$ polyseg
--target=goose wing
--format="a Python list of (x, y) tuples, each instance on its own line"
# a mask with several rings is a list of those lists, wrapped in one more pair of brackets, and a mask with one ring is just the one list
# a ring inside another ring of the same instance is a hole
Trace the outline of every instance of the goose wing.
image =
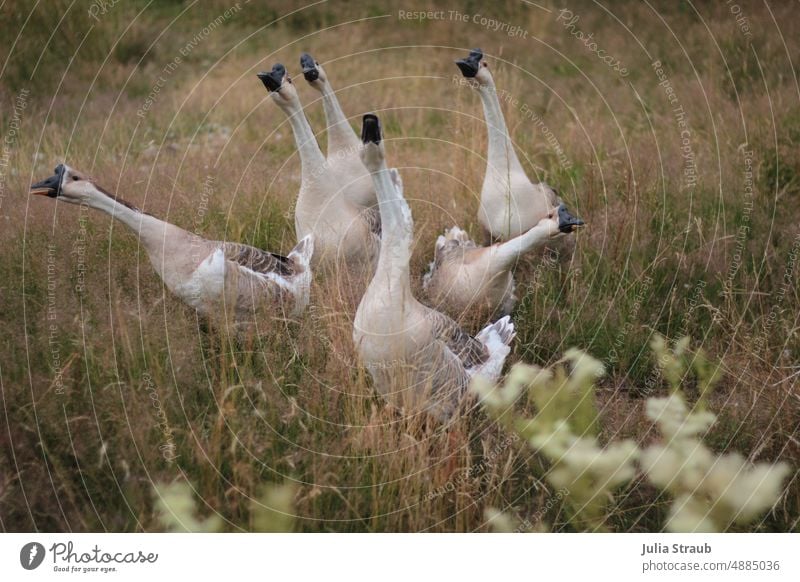
[(233, 262), (238, 266), (263, 276), (271, 275), (273, 276), (290, 277), (295, 274), (295, 264), (290, 258), (246, 245), (236, 243), (226, 242), (221, 245), (226, 260)]
[(434, 281), (437, 276), (439, 271), (445, 263), (464, 263), (474, 255), (474, 253), (480, 250), (468, 234), (457, 226), (455, 226), (445, 231), (443, 235), (440, 235), (437, 239), (434, 250), (434, 259), (429, 263), (428, 270), (423, 277), (423, 289), (427, 290)]
[(424, 357), (419, 360), (416, 367), (418, 373), (417, 382), (414, 388), (426, 394), (430, 387), (430, 397), (425, 406), (427, 412), (444, 421), (450, 418), (463, 402), (470, 380), (470, 376), (464, 365), (463, 360), (447, 345), (441, 341), (437, 341), (425, 349)]
[(225, 288), (236, 295), (229, 297), (235, 305), (237, 321), (251, 321), (256, 310), (267, 304), (281, 306), (294, 310), (296, 302), (292, 300), (297, 296), (296, 273), (296, 265), (292, 259), (243, 244), (223, 242), (215, 252), (223, 255), (225, 262)]
[(423, 389), (429, 385), (432, 390), (431, 399), (426, 410), (441, 420), (448, 420), (462, 404), (471, 376), (471, 370), (485, 365), (491, 355), (482, 343), (465, 332), (450, 318), (443, 314), (434, 310), (427, 310), (426, 315), (431, 323), (433, 342), (425, 347), (425, 354), (418, 362), (419, 381)]
[(482, 342), (466, 333), (453, 319), (435, 310), (429, 310), (427, 315), (432, 324), (432, 328), (435, 338), (443, 343), (460, 361), (465, 369), (470, 369), (481, 366), (488, 360), (490, 355), (486, 347)]
[(382, 233), (380, 211), (375, 207), (370, 207), (361, 211), (361, 216), (367, 225), (370, 233), (380, 239), (381, 233)]

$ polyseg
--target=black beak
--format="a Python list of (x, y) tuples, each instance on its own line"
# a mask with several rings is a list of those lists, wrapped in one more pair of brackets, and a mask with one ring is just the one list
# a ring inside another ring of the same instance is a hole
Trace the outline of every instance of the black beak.
[(53, 198), (55, 198), (59, 196), (61, 192), (61, 185), (64, 171), (65, 171), (63, 164), (59, 164), (54, 170), (54, 175), (44, 180), (31, 185), (30, 190), (31, 193), (37, 195), (44, 195)]
[(559, 230), (563, 233), (570, 233), (585, 225), (583, 221), (569, 213), (565, 205), (561, 204), (558, 209)]
[(471, 50), (469, 56), (464, 59), (456, 60), (455, 63), (461, 71), (463, 76), (467, 78), (472, 78), (476, 76), (479, 70), (480, 62), (483, 57), (482, 49), (476, 48)]
[(366, 114), (363, 116), (362, 127), (362, 142), (365, 144), (370, 143), (379, 144), (382, 138), (379, 118), (374, 114)]
[(281, 64), (279, 63), (274, 65), (271, 72), (259, 72), (257, 75), (269, 92), (277, 91), (281, 88), (286, 72), (286, 68)]
[(303, 53), (300, 58), (300, 62), (304, 78), (309, 82), (313, 82), (319, 78), (319, 72), (316, 62), (311, 55), (307, 53)]

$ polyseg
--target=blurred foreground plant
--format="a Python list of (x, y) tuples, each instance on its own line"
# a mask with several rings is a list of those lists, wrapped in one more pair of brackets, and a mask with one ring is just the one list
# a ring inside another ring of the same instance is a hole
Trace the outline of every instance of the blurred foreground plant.
[[(220, 532), (224, 530), (224, 522), (222, 517), (216, 514), (204, 519), (197, 518), (197, 508), (193, 495), (194, 489), (186, 482), (177, 482), (169, 484), (155, 485), (156, 509), (159, 520), (166, 530), (172, 532), (190, 532), (197, 533)], [(294, 524), (293, 503), (295, 490), (293, 486), (271, 484), (264, 487), (260, 498), (252, 500), (251, 509), (253, 531), (264, 532), (291, 532)]]
[[(550, 462), (551, 466), (545, 477), (554, 488), (567, 490), (566, 504), (572, 523), (581, 529), (600, 531), (605, 529), (604, 521), (608, 504), (613, 498), (613, 491), (629, 482), (636, 474), (634, 464), (638, 451), (635, 442), (626, 440), (602, 448), (597, 439), (598, 417), (594, 396), (594, 380), (603, 374), (603, 367), (598, 361), (578, 350), (571, 349), (567, 353), (564, 359), (572, 364), (572, 375), (561, 364), (552, 371), (518, 363), (513, 367), (503, 388), (496, 387), (479, 377), (474, 380), (472, 387), (481, 397), (490, 414), (511, 430), (515, 431)], [(538, 412), (532, 419), (517, 413), (511, 408), (524, 391)]]
[[(732, 525), (747, 523), (772, 506), (780, 495), (782, 482), (789, 471), (787, 464), (749, 463), (737, 452), (718, 456), (702, 443), (702, 437), (717, 418), (707, 410), (708, 398), (720, 377), (719, 367), (711, 364), (700, 350), (688, 357), (689, 338), (682, 338), (671, 351), (663, 338), (658, 335), (652, 344), (660, 370), (671, 388), (669, 397), (647, 399), (647, 416), (656, 423), (663, 437), (662, 442), (642, 450), (630, 439), (602, 445), (597, 438), (599, 415), (595, 401), (595, 381), (604, 374), (603, 364), (579, 350), (568, 349), (562, 362), (570, 363), (571, 373), (560, 363), (553, 371), (522, 364), (513, 367), (502, 387), (496, 386), (480, 377), (473, 379), (472, 390), (477, 393), (490, 415), (507, 428), (517, 433), (551, 464), (545, 478), (554, 488), (568, 491), (565, 501), (570, 521), (577, 529), (595, 531), (607, 530), (605, 520), (615, 491), (631, 482), (637, 473), (636, 460), (650, 482), (674, 497), (666, 527), (669, 531), (724, 531)], [(689, 408), (682, 386), (688, 374), (693, 370), (700, 394), (694, 406)], [(529, 417), (514, 410), (514, 406), (523, 392), (535, 407), (536, 415)], [(502, 515), (492, 514), (498, 523), (504, 523)]]
[(169, 484), (155, 485), (156, 509), (159, 519), (166, 531), (175, 532), (188, 532), (199, 533), (218, 532), (222, 530), (223, 520), (219, 515), (213, 515), (205, 519), (198, 518), (196, 505), (193, 496), (194, 490), (187, 482), (176, 482)]
[[(712, 532), (723, 531), (735, 524), (747, 524), (774, 505), (780, 495), (783, 481), (791, 469), (784, 463), (773, 464), (765, 463), (752, 464), (737, 452), (717, 455), (705, 446), (701, 438), (716, 421), (716, 416), (706, 409), (708, 397), (719, 379), (719, 368), (711, 365), (701, 350), (695, 353), (690, 361), (687, 355), (688, 338), (681, 339), (672, 352), (662, 337), (657, 336), (651, 344), (660, 367), (670, 386), (671, 393), (668, 397), (648, 399), (646, 409), (648, 417), (656, 423), (665, 441), (649, 447), (641, 454), (641, 466), (651, 483), (670, 494), (674, 498), (665, 528), (674, 532)], [(698, 383), (699, 397), (693, 408), (689, 408), (681, 388), (682, 380), (690, 370), (694, 371)]]

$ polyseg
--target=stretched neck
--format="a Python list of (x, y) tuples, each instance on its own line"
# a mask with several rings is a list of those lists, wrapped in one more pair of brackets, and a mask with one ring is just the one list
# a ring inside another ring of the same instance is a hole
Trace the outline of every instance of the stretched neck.
[(504, 243), (493, 246), (492, 263), (497, 269), (507, 269), (512, 267), (522, 255), (538, 247), (545, 245), (550, 239), (552, 228), (551, 224), (545, 221), (543, 221), (524, 233)]
[(289, 121), (293, 131), (301, 162), (301, 181), (313, 180), (320, 175), (321, 171), (325, 164), (325, 159), (319, 147), (317, 140), (300, 104), (296, 103), (285, 109)]
[(328, 156), (335, 152), (345, 149), (351, 149), (355, 154), (360, 146), (360, 142), (358, 138), (355, 134), (342, 110), (335, 93), (329, 82), (325, 81), (322, 85), (321, 93), (322, 91), (323, 106), (326, 118), (328, 129)]
[(403, 197), (396, 189), (391, 179), (389, 170), (382, 159), (377, 170), (372, 171), (372, 177), (378, 199), (382, 229), (380, 252), (376, 274), (376, 278), (380, 276), (388, 277), (390, 283), (397, 285), (410, 292), (409, 264), (411, 256), (411, 246), (413, 235), (413, 223), (409, 206)]
[(511, 171), (521, 170), (522, 168), (513, 147), (501, 108), (494, 83), (491, 79), (487, 85), (479, 85), (478, 90), (482, 102), (487, 125), (488, 139), (488, 155), (487, 166), (502, 174), (506, 174)]
[(128, 227), (136, 233), (145, 248), (151, 256), (162, 254), (166, 243), (165, 238), (168, 232), (184, 232), (180, 228), (154, 217), (139, 210), (118, 199), (99, 191), (95, 191), (94, 195), (87, 202), (88, 206), (105, 212)]

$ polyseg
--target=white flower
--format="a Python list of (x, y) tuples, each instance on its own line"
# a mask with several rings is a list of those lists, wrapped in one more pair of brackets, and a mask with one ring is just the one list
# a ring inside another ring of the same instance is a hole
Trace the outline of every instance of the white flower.
[(690, 413), (683, 399), (678, 393), (662, 398), (649, 398), (646, 405), (646, 413), (649, 418), (658, 424), (660, 431), (669, 439), (678, 438), (691, 438), (705, 433), (712, 424), (716, 421), (716, 417), (711, 413), (706, 411), (697, 411)]
[[(665, 527), (672, 532), (720, 532), (735, 522), (744, 523), (752, 520), (772, 506), (780, 496), (783, 480), (791, 469), (783, 463), (750, 465), (738, 452), (717, 457), (701, 440), (716, 420), (715, 415), (699, 406), (692, 410), (687, 404), (680, 386), (686, 369), (685, 356), (690, 348), (688, 338), (680, 339), (671, 352), (665, 339), (659, 336), (652, 342), (665, 376), (673, 387), (671, 396), (647, 399), (645, 410), (648, 417), (657, 424), (663, 438), (661, 443), (652, 445), (642, 452), (632, 440), (613, 442), (603, 447), (594, 434), (599, 415), (594, 400), (594, 381), (604, 373), (602, 364), (582, 351), (570, 348), (564, 356), (573, 366), (569, 377), (562, 366), (554, 372), (536, 367), (518, 364), (513, 367), (503, 387), (498, 387), (481, 377), (474, 378), (471, 387), (493, 413), (507, 413), (526, 389), (539, 412), (531, 419), (510, 415), (511, 422), (506, 423), (552, 464), (545, 478), (555, 488), (568, 491), (571, 509), (586, 528), (603, 528), (608, 504), (615, 490), (636, 478), (636, 460), (651, 483), (675, 497)], [(714, 383), (706, 360), (696, 365), (702, 404), (708, 388)], [(496, 530), (510, 530), (514, 524), (498, 509), (488, 508), (485, 515)]]
[(665, 446), (653, 445), (642, 454), (641, 465), (651, 482), (662, 489), (678, 494), (671, 511), (667, 527), (672, 531), (720, 531), (734, 521), (742, 523), (748, 522), (773, 505), (780, 494), (783, 480), (790, 469), (785, 464), (751, 466), (739, 453), (733, 453), (717, 457), (699, 439), (715, 421), (715, 415), (704, 411), (690, 412), (679, 392), (668, 397), (649, 399), (646, 407), (647, 415), (656, 422), (667, 440)]
[(530, 437), (529, 441), (532, 447), (543, 452), (548, 457), (554, 461), (558, 461), (569, 449), (573, 444), (577, 438), (572, 433), (566, 420), (559, 420), (547, 430), (539, 430)]
[(640, 459), (640, 464), (651, 482), (658, 487), (662, 489), (668, 489), (673, 482), (677, 473), (679, 472), (682, 461), (677, 452), (672, 449), (662, 446), (654, 445), (642, 452)]
[(754, 466), (749, 464), (739, 453), (731, 453), (718, 458), (709, 471), (704, 484), (710, 493), (727, 507), (733, 520), (746, 523), (772, 506), (780, 495), (783, 480), (789, 472), (789, 467), (782, 463), (774, 465), (763, 463)]
[(594, 438), (583, 437), (577, 438), (564, 431), (567, 423), (560, 423), (549, 437), (545, 438), (541, 435), (532, 439), (554, 462), (554, 467), (549, 474), (551, 483), (557, 487), (567, 486), (585, 479), (596, 484), (603, 489), (613, 489), (631, 480), (635, 475), (635, 468), (633, 462), (638, 456), (638, 449), (633, 440), (610, 444), (606, 449), (600, 447)]
[(706, 505), (699, 502), (690, 495), (682, 495), (675, 499), (670, 510), (666, 526), (666, 530), (676, 533), (711, 533), (719, 531), (709, 516), (709, 511)]
[(634, 478), (636, 473), (634, 463), (640, 454), (639, 450), (635, 442), (627, 440), (609, 445), (598, 458), (595, 463), (594, 472), (598, 475), (603, 486), (609, 488), (615, 488), (628, 482)]
[(199, 519), (195, 516), (196, 508), (193, 496), (193, 488), (187, 483), (181, 481), (166, 485), (156, 485), (156, 507), (160, 520), (167, 530), (175, 532), (212, 532), (219, 531), (222, 525), (222, 520), (219, 515), (213, 515), (203, 520)]
[(494, 507), (487, 507), (484, 511), (484, 518), (493, 531), (500, 533), (511, 533), (514, 531), (515, 527), (513, 520), (506, 514), (500, 510)]
[(587, 383), (592, 384), (599, 378), (603, 376), (605, 372), (603, 364), (583, 351), (573, 348), (569, 348), (565, 354), (565, 358), (572, 363), (572, 372), (569, 379), (577, 386), (581, 386)]
[(504, 386), (496, 385), (479, 374), (472, 378), (470, 389), (479, 396), (482, 403), (496, 411), (502, 411), (512, 406), (517, 400), (520, 395), (543, 371), (539, 367), (520, 364), (516, 364), (512, 368), (506, 379)]

